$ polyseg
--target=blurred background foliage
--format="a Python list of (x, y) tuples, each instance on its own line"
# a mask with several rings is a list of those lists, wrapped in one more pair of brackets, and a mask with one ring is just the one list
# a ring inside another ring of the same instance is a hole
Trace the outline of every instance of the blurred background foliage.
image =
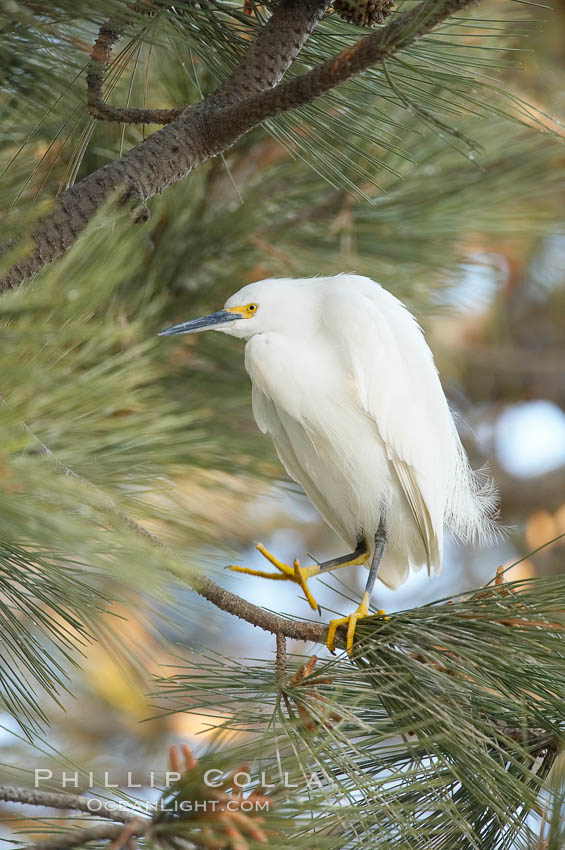
[[(165, 745), (180, 738), (203, 750), (226, 715), (194, 702), (187, 712), (154, 710), (154, 677), (183, 668), (198, 682), (202, 661), (196, 650), (256, 660), (250, 667), (271, 678), (272, 639), (210, 607), (172, 577), (169, 557), (112, 520), (112, 501), (169, 544), (187, 567), (202, 567), (226, 586), (267, 607), (299, 617), (307, 613), (292, 587), (271, 586), (222, 571), (234, 559), (255, 565), (254, 541), (261, 540), (282, 557), (337, 554), (339, 543), (283, 474), (269, 441), (261, 438), (251, 417), (249, 388), (238, 343), (217, 334), (164, 341), (155, 335), (165, 325), (218, 309), (230, 293), (253, 280), (354, 271), (369, 275), (407, 302), (424, 325), (474, 466), (489, 462), (501, 491), (501, 519), (509, 534), (487, 552), (450, 543), (444, 573), (433, 582), (418, 574), (397, 594), (377, 588), (375, 606), (391, 611), (465, 591), (491, 578), (499, 563), (510, 564), (565, 531), (565, 278), (563, 92), (565, 8), (485, 0), (468, 16), (457, 19), (391, 61), (307, 109), (271, 122), (151, 201), (151, 219), (144, 227), (101, 218), (64, 258), (0, 301), (2, 376), (0, 414), (0, 553), (2, 636), (0, 691), (4, 705), (3, 762), (10, 782), (30, 768), (71, 762), (123, 776), (126, 764), (139, 775), (164, 767)], [(44, 2), (0, 3), (3, 18), (0, 92), (2, 175), (0, 210), (5, 233), (16, 232), (60, 191), (137, 143), (155, 129), (97, 122), (86, 111), (84, 69), (99, 25), (125, 6), (117, 0)], [(268, 14), (268, 4), (255, 4), (254, 15), (244, 15), (242, 2), (186, 3), (135, 17), (115, 51), (105, 90), (111, 104), (167, 107), (196, 101), (226, 75)], [(299, 72), (364, 34), (329, 14), (300, 57)], [(348, 610), (363, 581), (352, 571), (332, 578), (320, 594), (325, 613)], [(562, 574), (563, 540), (518, 563), (511, 579)], [(38, 729), (50, 739), (38, 753)], [(234, 689), (242, 670), (228, 668)]]

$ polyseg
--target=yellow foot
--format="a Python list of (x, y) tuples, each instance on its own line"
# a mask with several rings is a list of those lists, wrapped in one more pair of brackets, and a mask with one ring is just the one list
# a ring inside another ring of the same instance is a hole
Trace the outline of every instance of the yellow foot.
[[(335, 640), (337, 628), (341, 626), (347, 626), (346, 648), (349, 655), (351, 655), (356, 627), (358, 620), (370, 616), (368, 608), (369, 595), (365, 593), (357, 611), (346, 617), (330, 620), (326, 644), (331, 653), (335, 651)], [(378, 610), (378, 614), (388, 619), (384, 610)]]
[(300, 586), (311, 608), (315, 610), (319, 609), (317, 603), (309, 589), (307, 583), (307, 579), (314, 573), (310, 569), (301, 567), (299, 560), (295, 559), (292, 566), (281, 562), (266, 549), (263, 544), (259, 543), (256, 546), (257, 550), (274, 566), (280, 571), (278, 572), (271, 572), (261, 571), (235, 565), (232, 565), (228, 568), (233, 571), (274, 580), (286, 580), (295, 582)]

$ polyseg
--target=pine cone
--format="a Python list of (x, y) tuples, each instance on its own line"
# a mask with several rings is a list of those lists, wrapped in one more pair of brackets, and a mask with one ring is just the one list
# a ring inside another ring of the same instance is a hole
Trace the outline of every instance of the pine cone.
[(385, 18), (390, 15), (394, 0), (334, 0), (333, 7), (336, 13), (343, 19), (359, 26), (368, 27), (383, 23)]

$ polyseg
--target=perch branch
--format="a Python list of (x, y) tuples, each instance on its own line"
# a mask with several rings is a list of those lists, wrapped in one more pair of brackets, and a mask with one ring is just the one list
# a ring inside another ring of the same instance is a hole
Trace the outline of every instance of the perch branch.
[(349, 79), (408, 46), (454, 14), (459, 12), (477, 0), (424, 0), (409, 10), (397, 14), (390, 23), (307, 73), (220, 108), (222, 98), (218, 93), (218, 105), (205, 101), (184, 111), (179, 117), (118, 159), (86, 177), (61, 195), (56, 201), (54, 211), (41, 220), (31, 238), (31, 248), (4, 275), (0, 282), (0, 291), (15, 287), (66, 251), (77, 239), (104, 203), (120, 188), (126, 197), (134, 197), (141, 205), (148, 199), (183, 178), (199, 165), (231, 147), (241, 136), (267, 119), (307, 104)]

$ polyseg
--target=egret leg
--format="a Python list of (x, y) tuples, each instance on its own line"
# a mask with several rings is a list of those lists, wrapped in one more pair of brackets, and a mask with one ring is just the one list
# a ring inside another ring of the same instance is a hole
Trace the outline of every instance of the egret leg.
[[(327, 640), (327, 646), (330, 651), (335, 652), (335, 640), (337, 628), (341, 626), (347, 626), (346, 650), (351, 655), (357, 622), (361, 618), (369, 616), (369, 602), (378, 573), (379, 568), (385, 551), (387, 538), (384, 520), (382, 515), (375, 538), (375, 549), (364, 594), (357, 610), (348, 616), (331, 620), (329, 624)], [(385, 610), (380, 610), (378, 614), (386, 616)]]
[(293, 581), (301, 587), (312, 609), (317, 611), (318, 605), (307, 585), (308, 579), (321, 573), (334, 570), (342, 567), (365, 563), (369, 555), (367, 544), (361, 539), (355, 551), (349, 554), (317, 564), (306, 567), (301, 566), (299, 560), (295, 559), (292, 566), (280, 561), (260, 543), (256, 544), (257, 549), (279, 572), (273, 572), (261, 571), (235, 565), (230, 565), (229, 570), (274, 580), (286, 580)]
[(308, 567), (309, 573), (309, 577), (337, 569), (342, 567), (358, 565), (364, 564), (367, 560), (369, 556), (369, 550), (366, 541), (360, 537), (356, 550), (349, 554), (325, 561), (319, 564)]

